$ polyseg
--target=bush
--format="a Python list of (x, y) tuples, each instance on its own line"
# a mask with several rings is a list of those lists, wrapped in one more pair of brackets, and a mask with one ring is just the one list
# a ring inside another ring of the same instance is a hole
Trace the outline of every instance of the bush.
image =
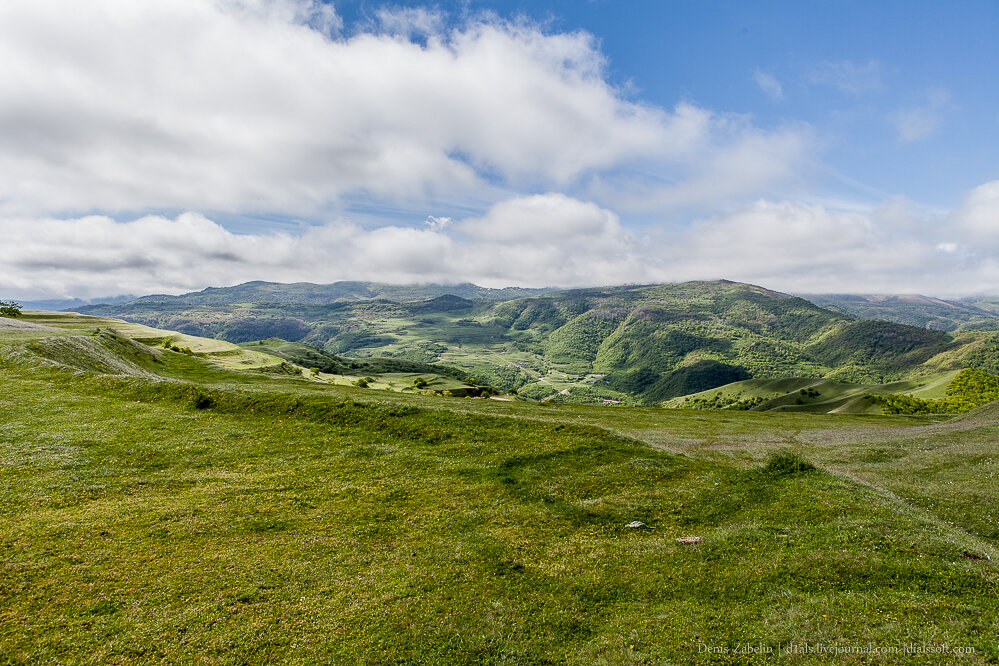
[(215, 402), (213, 396), (197, 393), (191, 398), (191, 405), (196, 409), (208, 409), (214, 406)]
[(942, 399), (930, 400), (902, 394), (866, 395), (870, 400), (881, 407), (884, 414), (944, 414), (963, 413), (993, 401), (999, 400), (999, 377), (974, 369), (964, 369), (951, 381), (946, 390), (946, 397)]
[(9, 317), (18, 317), (21, 313), (21, 305), (14, 301), (0, 301), (0, 316)]
[(788, 451), (775, 452), (770, 455), (765, 465), (764, 470), (769, 475), (778, 477), (785, 476), (792, 476), (815, 471), (816, 467), (802, 458), (799, 454)]
[(368, 380), (362, 377), (357, 379), (353, 383), (354, 386), (362, 388), (368, 388), (369, 384)]

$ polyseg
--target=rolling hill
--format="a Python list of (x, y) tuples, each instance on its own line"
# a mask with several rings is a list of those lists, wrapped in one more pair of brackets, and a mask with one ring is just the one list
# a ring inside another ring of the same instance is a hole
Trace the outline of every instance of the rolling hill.
[(891, 322), (858, 319), (848, 313), (826, 309), (804, 299), (745, 284), (719, 281), (580, 289), (523, 296), (519, 291), (485, 290), (469, 285), (408, 287), (347, 283), (325, 286), (254, 283), (171, 298), (147, 297), (129, 303), (84, 307), (84, 311), (242, 344), (270, 337), (310, 345), (336, 355), (358, 358), (374, 356), (453, 366), (488, 383), (533, 399), (566, 402), (651, 404), (746, 379), (812, 377), (859, 384), (877, 384), (972, 366), (994, 372), (999, 359), (998, 335), (983, 331), (942, 331)]

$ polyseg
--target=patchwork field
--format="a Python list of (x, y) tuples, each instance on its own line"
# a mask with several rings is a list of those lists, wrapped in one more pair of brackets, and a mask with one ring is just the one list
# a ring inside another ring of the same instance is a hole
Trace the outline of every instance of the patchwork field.
[(933, 663), (982, 664), (999, 662), (999, 482), (999, 410), (991, 404), (959, 417), (858, 415), (633, 408), (445, 397), (335, 385), (304, 375), (225, 366), (182, 337), (166, 347), (146, 329), (108, 333), (108, 322), (49, 314), (32, 322), (55, 328), (0, 328), (0, 661), (4, 663), (601, 663)]

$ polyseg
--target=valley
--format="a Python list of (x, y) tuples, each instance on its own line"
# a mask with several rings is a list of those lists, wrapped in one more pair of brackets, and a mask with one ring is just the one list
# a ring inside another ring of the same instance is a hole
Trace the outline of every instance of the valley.
[[(125, 318), (132, 322), (226, 340), (253, 350), (260, 339), (275, 338), (307, 345), (333, 355), (354, 358), (388, 358), (447, 367), (501, 391), (515, 391), (520, 397), (539, 401), (581, 404), (678, 405), (675, 399), (745, 380), (824, 379), (859, 397), (878, 389), (863, 388), (894, 383), (898, 392), (909, 394), (906, 381), (938, 376), (968, 367), (999, 374), (999, 333), (987, 330), (941, 330), (881, 320), (859, 319), (843, 311), (825, 309), (803, 299), (747, 284), (718, 281), (530, 293), (457, 285), (450, 293), (442, 286), (400, 287), (355, 283), (327, 285), (282, 285), (255, 283), (176, 297), (145, 297), (129, 303), (86, 307), (87, 314)], [(860, 400), (849, 405), (835, 404), (830, 409), (868, 411), (871, 403)], [(804, 406), (792, 400), (781, 408), (815, 410), (815, 400)]]

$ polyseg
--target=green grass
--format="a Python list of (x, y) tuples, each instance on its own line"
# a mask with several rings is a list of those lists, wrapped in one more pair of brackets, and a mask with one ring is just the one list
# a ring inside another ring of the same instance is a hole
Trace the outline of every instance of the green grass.
[[(961, 373), (978, 372), (953, 370), (885, 384), (856, 384), (812, 377), (801, 377), (770, 380), (754, 379), (737, 382), (666, 401), (665, 406), (679, 408), (771, 411), (796, 411), (817, 413), (864, 414), (880, 414), (884, 411), (878, 396), (904, 395), (912, 397), (917, 402), (933, 401), (946, 397)], [(966, 411), (985, 402), (980, 400), (976, 405), (968, 401)], [(934, 413), (931, 409), (920, 413)]]
[[(681, 411), (450, 399), (333, 386), (265, 373), (225, 370), (196, 357), (165, 351), (142, 364), (174, 379), (113, 375), (42, 365), (18, 337), (0, 339), (0, 660), (4, 663), (68, 662), (333, 663), (748, 663), (753, 658), (705, 654), (702, 646), (814, 644), (898, 646), (909, 643), (973, 647), (974, 656), (937, 659), (935, 663), (996, 663), (999, 628), (999, 517), (994, 465), (999, 458), (999, 420), (989, 408), (960, 419)], [(877, 663), (912, 663), (905, 655), (886, 656)], [(829, 661), (790, 654), (789, 664)], [(701, 536), (698, 545), (679, 544), (680, 536)]]

